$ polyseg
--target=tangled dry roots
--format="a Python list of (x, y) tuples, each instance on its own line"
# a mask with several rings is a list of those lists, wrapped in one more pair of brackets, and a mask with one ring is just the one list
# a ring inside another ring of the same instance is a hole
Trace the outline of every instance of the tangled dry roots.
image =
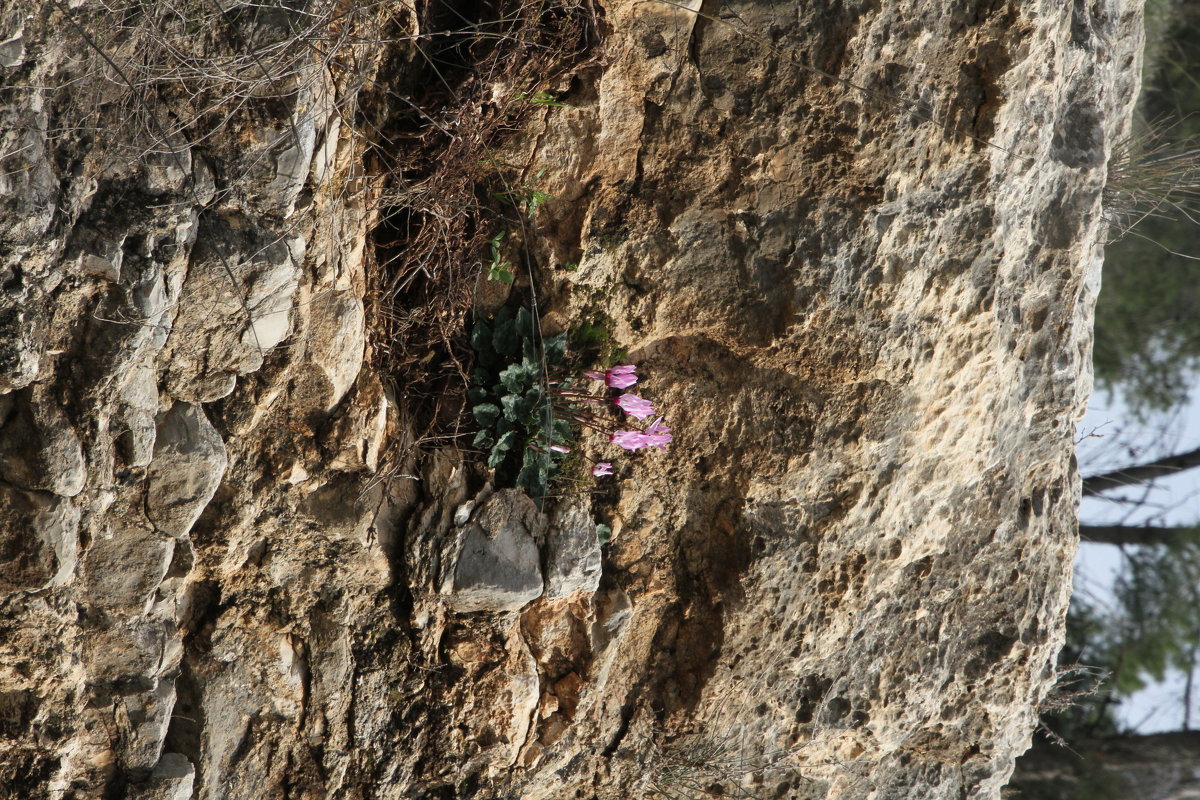
[(495, 233), (497, 204), (492, 194), (504, 182), (507, 168), (497, 160), (497, 153), (537, 107), (528, 98), (555, 85), (581, 64), (597, 40), (596, 18), (590, 7), (576, 0), (498, 0), (492, 3), (450, 5), (444, 0), (427, 0), (418, 7), (418, 28), (426, 33), (413, 43), (418, 52), (407, 75), (386, 88), (393, 96), (404, 96), (402, 104), (391, 103), (392, 118), (378, 121), (371, 155), (372, 167), (387, 178), (381, 197), (381, 219), (376, 231), (377, 262), (370, 293), (376, 367), (405, 387), (406, 394), (441, 395), (446, 387), (436, 374), (439, 364), (447, 374), (462, 374), (453, 350), (470, 309), (487, 239)]
[[(515, 173), (497, 155), (538, 106), (529, 99), (539, 92), (559, 89), (599, 48), (598, 18), (589, 0), (418, 0), (397, 3), (372, 0), (99, 0), (81, 11), (59, 10), (81, 36), (79, 77), (96, 77), (89, 113), (51, 133), (64, 143), (85, 143), (107, 131), (121, 131), (105, 154), (118, 169), (158, 161), (182, 166), (187, 153), (211, 147), (235, 151), (239, 131), (272, 125), (270, 143), (238, 169), (268, 168), (269, 154), (287, 149), (300, 136), (291, 120), (315, 97), (334, 105), (345, 129), (353, 131), (366, 158), (357, 174), (335, 176), (344, 200), (352, 198), (372, 210), (373, 246), (367, 266), (367, 299), (373, 366), (403, 390), (427, 434), (461, 413), (462, 360), (455, 350), (471, 307), (486, 240), (495, 233), (500, 206), (492, 193)], [(236, 175), (223, 175), (217, 194), (244, 184)], [(226, 267), (232, 280), (239, 265)]]

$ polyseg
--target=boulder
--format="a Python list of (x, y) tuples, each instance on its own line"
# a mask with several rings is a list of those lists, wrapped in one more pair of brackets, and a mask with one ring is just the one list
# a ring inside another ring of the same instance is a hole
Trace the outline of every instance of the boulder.
[(152, 528), (131, 525), (111, 530), (108, 534), (93, 541), (85, 556), (83, 578), (85, 590), (84, 604), (110, 612), (134, 615), (145, 613), (154, 593), (165, 577), (174, 552), (174, 540)]
[(461, 548), (442, 589), (449, 606), (458, 613), (518, 611), (543, 593), (543, 584), (537, 540), (543, 537), (546, 527), (546, 519), (527, 495), (519, 490), (507, 489), (492, 494), (477, 508), (468, 524), (461, 531)]
[(82, 491), (87, 475), (81, 442), (60, 404), (36, 383), (14, 400), (15, 409), (0, 431), (0, 476), (23, 489), (46, 491), (65, 497), (74, 497)]
[(165, 753), (161, 758), (146, 781), (128, 786), (127, 797), (131, 800), (188, 800), (192, 799), (195, 776), (195, 768), (185, 756), (177, 753)]
[(73, 575), (77, 560), (76, 553), (78, 534), (79, 512), (71, 501), (45, 493), (25, 491), (0, 483), (0, 567), (0, 594), (16, 589), (34, 591), (64, 584)]

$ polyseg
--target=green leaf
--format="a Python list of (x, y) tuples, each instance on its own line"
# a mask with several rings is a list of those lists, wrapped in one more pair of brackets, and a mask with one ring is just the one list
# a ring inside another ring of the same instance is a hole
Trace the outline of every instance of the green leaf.
[(494, 349), (492, 345), (492, 329), (486, 320), (478, 319), (472, 329), (470, 339), (470, 345), (477, 355), (481, 363), (490, 364), (494, 362)]
[(509, 393), (524, 393), (537, 379), (540, 373), (536, 365), (524, 360), (518, 363), (509, 365), (500, 374), (500, 382)]
[(501, 404), (503, 408), (504, 419), (515, 422), (520, 421), (518, 405), (524, 400), (521, 395), (515, 394), (508, 394), (501, 398)]
[(489, 393), (486, 389), (481, 386), (474, 386), (468, 390), (468, 401), (473, 405), (484, 402), (487, 398)]
[(533, 219), (539, 207), (547, 200), (554, 199), (554, 196), (535, 189), (530, 189), (526, 201), (528, 218)]
[(517, 431), (511, 431), (499, 439), (493, 447), (489, 456), (487, 463), (488, 467), (495, 467), (502, 463), (507, 456), (512, 447), (519, 443), (520, 435)]
[(504, 262), (489, 267), (488, 278), (490, 280), (498, 281), (505, 284), (513, 284), (515, 276), (512, 271), (511, 266), (508, 262)]
[(611, 527), (601, 523), (596, 525), (596, 531), (599, 544), (602, 546), (606, 544), (610, 541), (612, 534)]
[(531, 339), (536, 339), (536, 330), (533, 317), (527, 308), (521, 307), (517, 312), (515, 320), (516, 330), (520, 336)]
[(547, 363), (552, 364), (560, 364), (564, 360), (567, 341), (567, 335), (566, 332), (547, 338), (543, 342), (543, 347)]
[(479, 431), (474, 438), (472, 443), (474, 447), (482, 449), (487, 449), (493, 446), (495, 442), (491, 434), (488, 430), (484, 429)]
[(485, 427), (492, 425), (501, 414), (501, 409), (496, 405), (489, 403), (484, 403), (474, 406), (472, 410), (474, 418), (478, 424)]
[(537, 420), (538, 402), (530, 397), (516, 394), (511, 394), (502, 398), (502, 403), (505, 419), (523, 426), (528, 429), (536, 427)]
[(538, 422), (538, 414), (539, 410), (537, 402), (527, 396), (522, 398), (517, 404), (517, 420), (530, 429), (536, 429)]
[(517, 476), (516, 482), (517, 488), (523, 488), (532, 495), (536, 500), (545, 496), (547, 490), (548, 476), (548, 465), (549, 459), (530, 449), (526, 449), (523, 459), (523, 465)]
[(501, 244), (505, 235), (505, 231), (501, 231), (488, 241), (491, 255), (491, 261), (488, 267), (488, 279), (501, 281), (508, 284), (512, 283), (514, 278), (511, 264), (504, 259), (501, 249)]
[(518, 329), (516, 323), (512, 320), (499, 320), (495, 322), (492, 340), (493, 349), (500, 355), (514, 357), (518, 354), (520, 342)]

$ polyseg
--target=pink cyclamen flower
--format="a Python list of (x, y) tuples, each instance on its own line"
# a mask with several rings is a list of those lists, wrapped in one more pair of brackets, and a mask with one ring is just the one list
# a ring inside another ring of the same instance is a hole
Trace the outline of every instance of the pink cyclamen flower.
[(569, 448), (559, 445), (550, 445), (549, 449), (554, 452), (562, 454), (566, 454), (570, 452)]
[(638, 419), (642, 419), (655, 413), (653, 404), (651, 402), (632, 394), (627, 393), (621, 395), (613, 401), (614, 403), (627, 413), (632, 416)]
[(619, 389), (624, 389), (636, 383), (638, 379), (635, 365), (623, 365), (610, 368), (605, 375), (605, 382), (609, 387)]
[(610, 441), (627, 450), (637, 450), (650, 444), (645, 434), (639, 431), (619, 430), (610, 435)]
[(660, 416), (650, 424), (644, 433), (646, 440), (648, 446), (656, 446), (661, 450), (665, 450), (665, 445), (672, 441), (671, 429), (662, 423), (663, 417)]
[(598, 462), (591, 468), (591, 474), (595, 477), (607, 476), (612, 474), (612, 466), (611, 462)]
[(591, 379), (604, 382), (608, 387), (620, 389), (624, 389), (634, 384), (639, 380), (636, 374), (636, 365), (621, 365), (612, 368), (603, 373), (592, 371), (585, 371), (583, 374)]

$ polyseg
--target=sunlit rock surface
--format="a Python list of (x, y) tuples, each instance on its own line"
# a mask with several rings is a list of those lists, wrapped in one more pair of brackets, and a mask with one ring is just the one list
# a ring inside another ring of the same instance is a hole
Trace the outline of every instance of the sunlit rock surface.
[[(604, 39), (575, 75), (547, 88), (566, 105), (541, 107), (508, 153), (551, 196), (531, 224), (541, 303), (558, 320), (605, 320), (677, 433), (671, 449), (621, 460), (607, 491), (566, 524), (562, 510), (523, 508), (515, 594), (454, 607), (463, 531), (499, 502), (480, 465), (463, 448), (426, 446), (382, 467), (385, 444), (406, 441), (405, 386), (386, 385), (370, 367), (365, 297), (374, 191), (352, 79), (308, 48), (277, 86), (245, 64), (247, 87), (231, 124), (198, 141), (165, 129), (85, 40), (119, 46), (111, 13), (82, 4), (0, 1), (0, 63), (6, 84), (0, 119), (0, 736), (0, 795), (28, 798), (627, 798), (700, 787), (774, 798), (995, 798), (1029, 739), (1061, 639), (1075, 539), (1074, 427), (1089, 393), (1091, 324), (1103, 238), (1101, 195), (1110, 148), (1126, 128), (1140, 65), (1140, 4), (1035, 2), (596, 3)], [(421, 5), (397, 7), (391, 41), (340, 39), (366, 79), (421, 63), (411, 39), (425, 19)], [(612, 526), (597, 581), (594, 521)], [(254, 37), (290, 29), (268, 13)]]

